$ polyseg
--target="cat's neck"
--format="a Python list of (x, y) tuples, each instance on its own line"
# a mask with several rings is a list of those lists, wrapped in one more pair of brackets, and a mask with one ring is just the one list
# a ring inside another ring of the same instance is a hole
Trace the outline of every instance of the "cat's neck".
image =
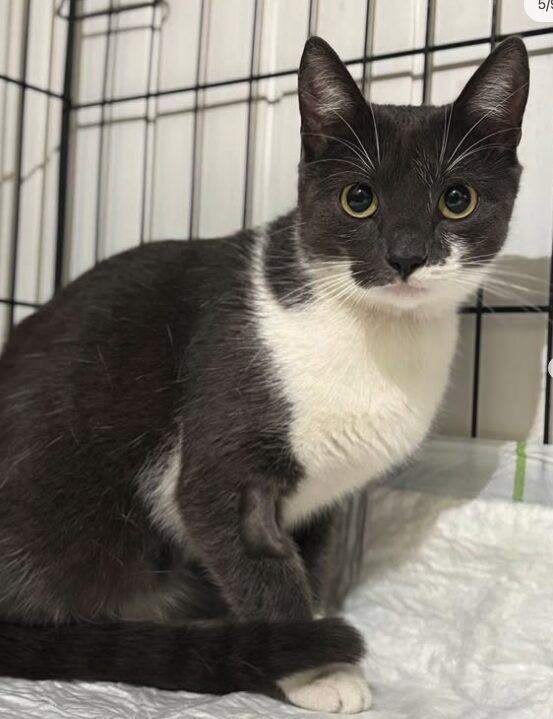
[(262, 274), (266, 285), (277, 301), (285, 307), (298, 306), (313, 299), (313, 285), (307, 262), (302, 252), (300, 236), (302, 222), (297, 209), (256, 232), (256, 246), (255, 250), (256, 270)]
[[(283, 508), (284, 521), (291, 527), (404, 461), (419, 445), (428, 431), (444, 391), (455, 346), (458, 319), (454, 311), (433, 317), (419, 318), (407, 311), (394, 317), (369, 306), (364, 308), (331, 291), (323, 292), (312, 278), (302, 297), (297, 293), (301, 276), (311, 276), (294, 245), (280, 246), (282, 237), (265, 232), (258, 235), (253, 280), (253, 315), (259, 341), (269, 354), (272, 382), (276, 382), (291, 412), (290, 425), (287, 429), (293, 454), (305, 472), (302, 482)], [(283, 276), (277, 282), (270, 272), (278, 267), (279, 251), (288, 263), (298, 260), (292, 291), (284, 285)]]

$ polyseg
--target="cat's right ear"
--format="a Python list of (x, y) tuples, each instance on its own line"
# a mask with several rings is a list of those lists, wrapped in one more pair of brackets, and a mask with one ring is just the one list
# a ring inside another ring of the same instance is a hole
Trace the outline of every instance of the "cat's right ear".
[(328, 43), (318, 37), (313, 36), (307, 40), (301, 59), (298, 76), (298, 89), (301, 118), (302, 145), (306, 154), (311, 157), (321, 154), (327, 144), (330, 137), (343, 136), (349, 134), (348, 123), (351, 124), (357, 111), (366, 106), (364, 99), (354, 80), (338, 56)]
[(473, 130), (483, 136), (495, 137), (495, 145), (516, 147), (520, 139), (520, 129), (528, 96), (529, 80), (529, 67), (527, 50), (520, 37), (512, 36), (500, 43), (473, 75), (454, 104), (455, 110), (466, 117)]

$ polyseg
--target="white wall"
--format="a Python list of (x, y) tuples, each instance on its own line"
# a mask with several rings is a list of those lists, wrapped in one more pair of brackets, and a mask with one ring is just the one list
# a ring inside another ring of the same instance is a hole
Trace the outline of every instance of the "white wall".
[[(247, 76), (295, 69), (309, 29), (330, 41), (345, 60), (361, 59), (364, 51), (367, 0), (218, 0), (170, 0), (154, 6), (80, 21), (74, 96), (81, 109), (75, 110), (69, 221), (70, 241), (66, 259), (67, 278), (75, 277), (100, 258), (147, 240), (223, 235), (242, 227), (246, 195), (246, 224), (262, 223), (294, 205), (296, 168), (299, 155), (299, 123), (294, 73), (255, 82), (251, 89)], [(526, 168), (503, 264), (523, 274), (506, 298), (485, 293), (486, 304), (546, 304), (553, 217), (553, 35), (528, 38), (532, 71), (530, 98), (520, 155)], [(546, 316), (542, 315), (487, 315), (483, 316), (479, 434), (490, 437), (541, 436)], [(23, 167), (16, 283), (16, 299), (30, 303), (45, 301), (52, 291), (58, 154), (61, 102), (30, 91), (25, 109)], [(9, 294), (12, 247), (14, 176), (19, 89), (0, 80), (0, 298)], [(66, 22), (54, 14), (61, 0), (31, 0), (28, 82), (61, 92)], [(372, 0), (367, 52), (377, 54), (424, 46), (427, 0)], [(365, 92), (374, 102), (415, 103), (421, 102), (423, 55), (374, 62), (367, 68)], [(461, 434), (470, 433), (475, 317), (462, 318), (462, 337), (449, 396), (437, 426), (440, 431)], [(452, 0), (435, 0), (434, 41), (435, 45), (490, 35), (492, 0), (466, 0), (461, 6)], [(435, 103), (451, 101), (489, 49), (488, 43), (471, 47), (437, 52), (431, 61), (430, 100)], [(20, 74), (23, 18), (27, 0), (0, 0), (0, 72), (12, 76)], [(527, 18), (520, 0), (502, 0), (497, 32), (506, 33), (545, 27)], [(82, 0), (80, 13), (91, 13), (105, 8), (110, 0)], [(242, 82), (195, 91), (194, 85), (217, 83), (232, 79)], [(349, 66), (357, 80), (362, 78), (362, 63)], [(6, 309), (0, 304), (0, 331), (5, 329)], [(130, 99), (98, 106), (102, 98)], [(135, 4), (137, 0), (113, 0), (114, 5)], [(136, 100), (148, 90), (157, 96)], [(18, 319), (31, 309), (17, 308)], [(250, 88), (255, 99), (249, 111)]]

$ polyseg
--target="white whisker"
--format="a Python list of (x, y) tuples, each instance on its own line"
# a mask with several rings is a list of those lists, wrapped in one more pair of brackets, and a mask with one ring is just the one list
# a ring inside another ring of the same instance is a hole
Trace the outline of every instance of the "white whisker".
[(377, 159), (379, 164), (381, 164), (380, 144), (377, 124), (372, 103), (367, 100), (372, 117), (373, 122), (375, 137), (375, 141), (377, 152)]
[(497, 109), (504, 104), (518, 92), (519, 92), (527, 87), (528, 83), (524, 83), (523, 85), (507, 95), (506, 97), (491, 108), (475, 122), (463, 136), (448, 158), (448, 166), (452, 161), (460, 148), (465, 140), (487, 117), (496, 112)]

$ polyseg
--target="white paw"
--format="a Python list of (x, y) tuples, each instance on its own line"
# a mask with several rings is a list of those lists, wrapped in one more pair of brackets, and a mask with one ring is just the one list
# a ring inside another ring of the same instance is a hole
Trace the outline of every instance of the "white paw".
[(323, 669), (293, 675), (280, 681), (279, 685), (290, 702), (302, 708), (316, 711), (351, 714), (367, 710), (370, 706), (372, 700), (371, 693), (363, 673), (359, 666), (342, 664), (329, 666)]

